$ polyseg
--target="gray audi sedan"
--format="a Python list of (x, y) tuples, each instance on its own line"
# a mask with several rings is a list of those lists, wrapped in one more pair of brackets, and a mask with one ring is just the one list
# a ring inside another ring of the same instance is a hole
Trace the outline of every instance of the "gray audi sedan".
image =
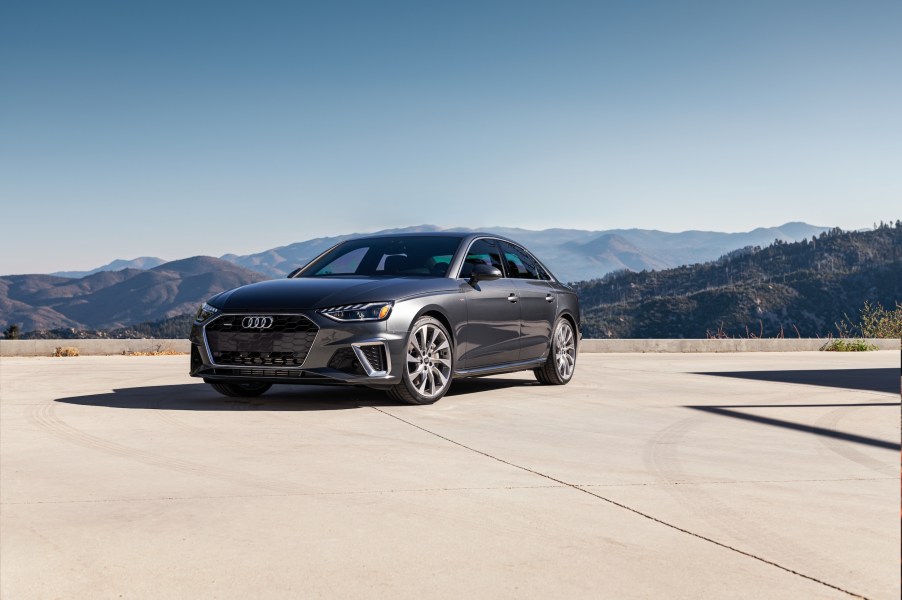
[(385, 390), (396, 400), (413, 404), (432, 404), (447, 392), (453, 379), (531, 370), (542, 384), (563, 385), (573, 377), (580, 338), (580, 311), (577, 296), (527, 250), (512, 240), (490, 234), (443, 232), (364, 237), (342, 242), (283, 279), (255, 283), (218, 294), (199, 307), (191, 333), (190, 372), (227, 396), (258, 396), (275, 384), (352, 384)]

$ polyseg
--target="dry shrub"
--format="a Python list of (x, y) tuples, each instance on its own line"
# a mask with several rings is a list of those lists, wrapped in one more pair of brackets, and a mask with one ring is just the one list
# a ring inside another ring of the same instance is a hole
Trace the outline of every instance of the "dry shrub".
[(74, 347), (57, 347), (53, 355), (51, 356), (58, 357), (75, 357), (79, 356), (79, 352), (78, 348)]
[(145, 352), (141, 351), (123, 351), (122, 355), (129, 356), (167, 356), (186, 355), (189, 353), (174, 350), (170, 349), (165, 349), (161, 350), (157, 350)]

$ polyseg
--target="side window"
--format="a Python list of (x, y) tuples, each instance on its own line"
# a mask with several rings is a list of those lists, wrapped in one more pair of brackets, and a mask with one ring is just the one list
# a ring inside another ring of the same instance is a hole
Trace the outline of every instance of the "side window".
[(522, 249), (502, 241), (501, 244), (508, 269), (509, 276), (522, 279), (545, 280), (550, 279), (547, 274), (529, 253)]
[(497, 246), (487, 240), (481, 239), (474, 242), (470, 247), (460, 271), (460, 278), (469, 278), (472, 272), (473, 266), (477, 264), (484, 264), (492, 266), (504, 272), (501, 254)]

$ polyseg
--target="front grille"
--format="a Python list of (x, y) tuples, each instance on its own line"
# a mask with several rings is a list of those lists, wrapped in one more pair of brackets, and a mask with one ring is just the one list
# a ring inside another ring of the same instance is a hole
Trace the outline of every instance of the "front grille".
[(242, 321), (247, 315), (223, 315), (215, 319), (205, 326), (206, 336), (213, 362), (222, 365), (280, 367), (297, 367), (303, 364), (318, 332), (318, 326), (304, 315), (271, 315), (273, 322), (271, 327), (265, 329), (243, 328)]
[(300, 355), (292, 352), (268, 352), (226, 351), (217, 352), (212, 350), (214, 362), (221, 364), (249, 366), (273, 366), (294, 367), (302, 365), (306, 356), (306, 352)]
[(272, 369), (224, 368), (214, 368), (209, 374), (220, 376), (249, 377), (260, 377), (283, 378), (302, 379), (306, 381), (315, 380), (327, 380), (327, 378), (319, 374), (294, 369), (290, 370)]

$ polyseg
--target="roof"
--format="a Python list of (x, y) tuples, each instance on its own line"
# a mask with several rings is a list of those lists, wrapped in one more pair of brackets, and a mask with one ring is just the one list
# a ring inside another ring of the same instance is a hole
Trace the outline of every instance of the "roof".
[(450, 231), (409, 232), (366, 234), (352, 237), (347, 241), (354, 240), (380, 238), (413, 237), (453, 237), (463, 239), (469, 238), (488, 237), (509, 241), (515, 243), (519, 243), (504, 236), (488, 232), (466, 231)]

